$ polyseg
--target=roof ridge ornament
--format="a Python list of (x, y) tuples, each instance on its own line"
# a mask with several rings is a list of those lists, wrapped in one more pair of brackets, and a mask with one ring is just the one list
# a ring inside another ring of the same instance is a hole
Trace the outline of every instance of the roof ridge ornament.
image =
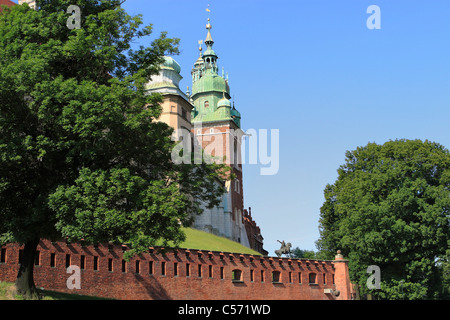
[(212, 25), (210, 23), (210, 18), (208, 18), (208, 22), (206, 26), (206, 28), (208, 31), (207, 36), (205, 42), (206, 45), (211, 47), (214, 42), (212, 38), (210, 30), (212, 29)]

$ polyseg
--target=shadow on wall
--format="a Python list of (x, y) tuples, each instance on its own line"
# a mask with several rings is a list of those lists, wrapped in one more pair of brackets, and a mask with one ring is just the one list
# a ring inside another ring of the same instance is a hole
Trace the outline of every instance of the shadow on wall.
[(142, 276), (138, 274), (134, 274), (135, 277), (137, 281), (141, 283), (143, 289), (151, 299), (156, 300), (173, 300), (165, 289), (158, 281), (155, 277), (151, 277), (145, 281)]

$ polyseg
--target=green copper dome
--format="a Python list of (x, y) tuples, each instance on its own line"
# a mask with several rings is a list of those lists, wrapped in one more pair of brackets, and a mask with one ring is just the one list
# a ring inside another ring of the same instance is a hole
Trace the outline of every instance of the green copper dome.
[(164, 60), (165, 60), (162, 65), (163, 68), (169, 68), (173, 69), (178, 73), (180, 74), (181, 72), (181, 68), (179, 64), (173, 58), (166, 56), (165, 55)]
[(213, 56), (217, 57), (217, 56), (214, 50), (210, 48), (209, 48), (204, 52), (204, 56)]
[(241, 115), (239, 111), (233, 106), (230, 113), (231, 113), (231, 117), (238, 127), (242, 126), (241, 125)]
[(239, 111), (233, 107), (231, 110), (231, 115), (237, 117), (237, 118), (241, 118), (241, 115)]
[(231, 108), (231, 103), (228, 99), (224, 97), (223, 99), (222, 97), (222, 99), (218, 101), (217, 108), (226, 107)]
[(208, 70), (201, 78), (193, 83), (192, 90), (192, 94), (193, 96), (198, 93), (215, 92), (221, 92), (219, 93), (225, 92), (229, 93), (229, 89), (225, 79), (220, 76), (216, 73)]

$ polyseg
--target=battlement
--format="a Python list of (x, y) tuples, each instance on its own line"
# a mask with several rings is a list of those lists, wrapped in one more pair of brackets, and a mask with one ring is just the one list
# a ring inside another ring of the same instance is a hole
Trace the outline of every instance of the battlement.
[[(138, 255), (126, 262), (122, 257), (128, 247), (119, 245), (101, 244), (94, 246), (85, 246), (79, 243), (53, 242), (42, 240), (38, 246), (34, 272), (36, 286), (51, 290), (119, 299), (129, 299), (138, 300), (142, 299), (207, 300), (270, 300), (285, 299), (320, 300), (349, 299), (349, 284), (347, 262), (341, 259), (333, 261), (323, 260), (293, 259), (224, 252), (187, 249), (167, 250), (160, 252), (162, 248), (149, 248), (148, 252)], [(14, 282), (18, 271), (22, 247), (17, 244), (8, 244), (1, 247), (0, 280)], [(66, 272), (67, 267), (75, 265), (81, 268), (81, 289), (68, 290), (66, 281), (72, 275)], [(334, 295), (339, 290), (339, 296)]]

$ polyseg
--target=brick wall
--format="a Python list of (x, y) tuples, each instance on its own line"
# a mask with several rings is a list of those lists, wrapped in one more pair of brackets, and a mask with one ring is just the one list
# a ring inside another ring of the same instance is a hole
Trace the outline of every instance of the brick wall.
[(250, 246), (252, 249), (264, 255), (267, 255), (268, 253), (263, 247), (263, 240), (264, 238), (262, 237), (260, 227), (258, 227), (256, 223), (253, 219), (251, 213), (251, 207), (248, 208), (250, 209), (244, 209), (244, 214), (243, 214), (245, 229), (246, 227), (246, 232), (249, 240)]
[[(337, 261), (322, 261), (299, 259), (277, 258), (205, 251), (181, 249), (175, 252), (169, 251), (163, 255), (152, 249), (126, 262), (122, 260), (125, 247), (107, 245), (87, 246), (42, 240), (38, 246), (39, 256), (35, 265), (34, 277), (36, 285), (51, 290), (120, 299), (138, 300), (142, 299), (207, 300), (266, 300), (289, 299), (316, 300), (349, 299), (345, 291), (349, 283), (348, 272), (338, 273), (347, 265), (346, 260), (338, 260), (339, 268), (334, 267)], [(2, 259), (0, 263), (0, 281), (14, 282), (17, 274), (21, 247), (16, 244), (9, 244), (2, 247)], [(68, 290), (66, 282), (71, 275), (66, 272), (66, 265), (82, 266), (81, 277), (81, 289)], [(325, 289), (341, 290), (341, 294), (337, 298), (329, 293), (324, 293)]]

